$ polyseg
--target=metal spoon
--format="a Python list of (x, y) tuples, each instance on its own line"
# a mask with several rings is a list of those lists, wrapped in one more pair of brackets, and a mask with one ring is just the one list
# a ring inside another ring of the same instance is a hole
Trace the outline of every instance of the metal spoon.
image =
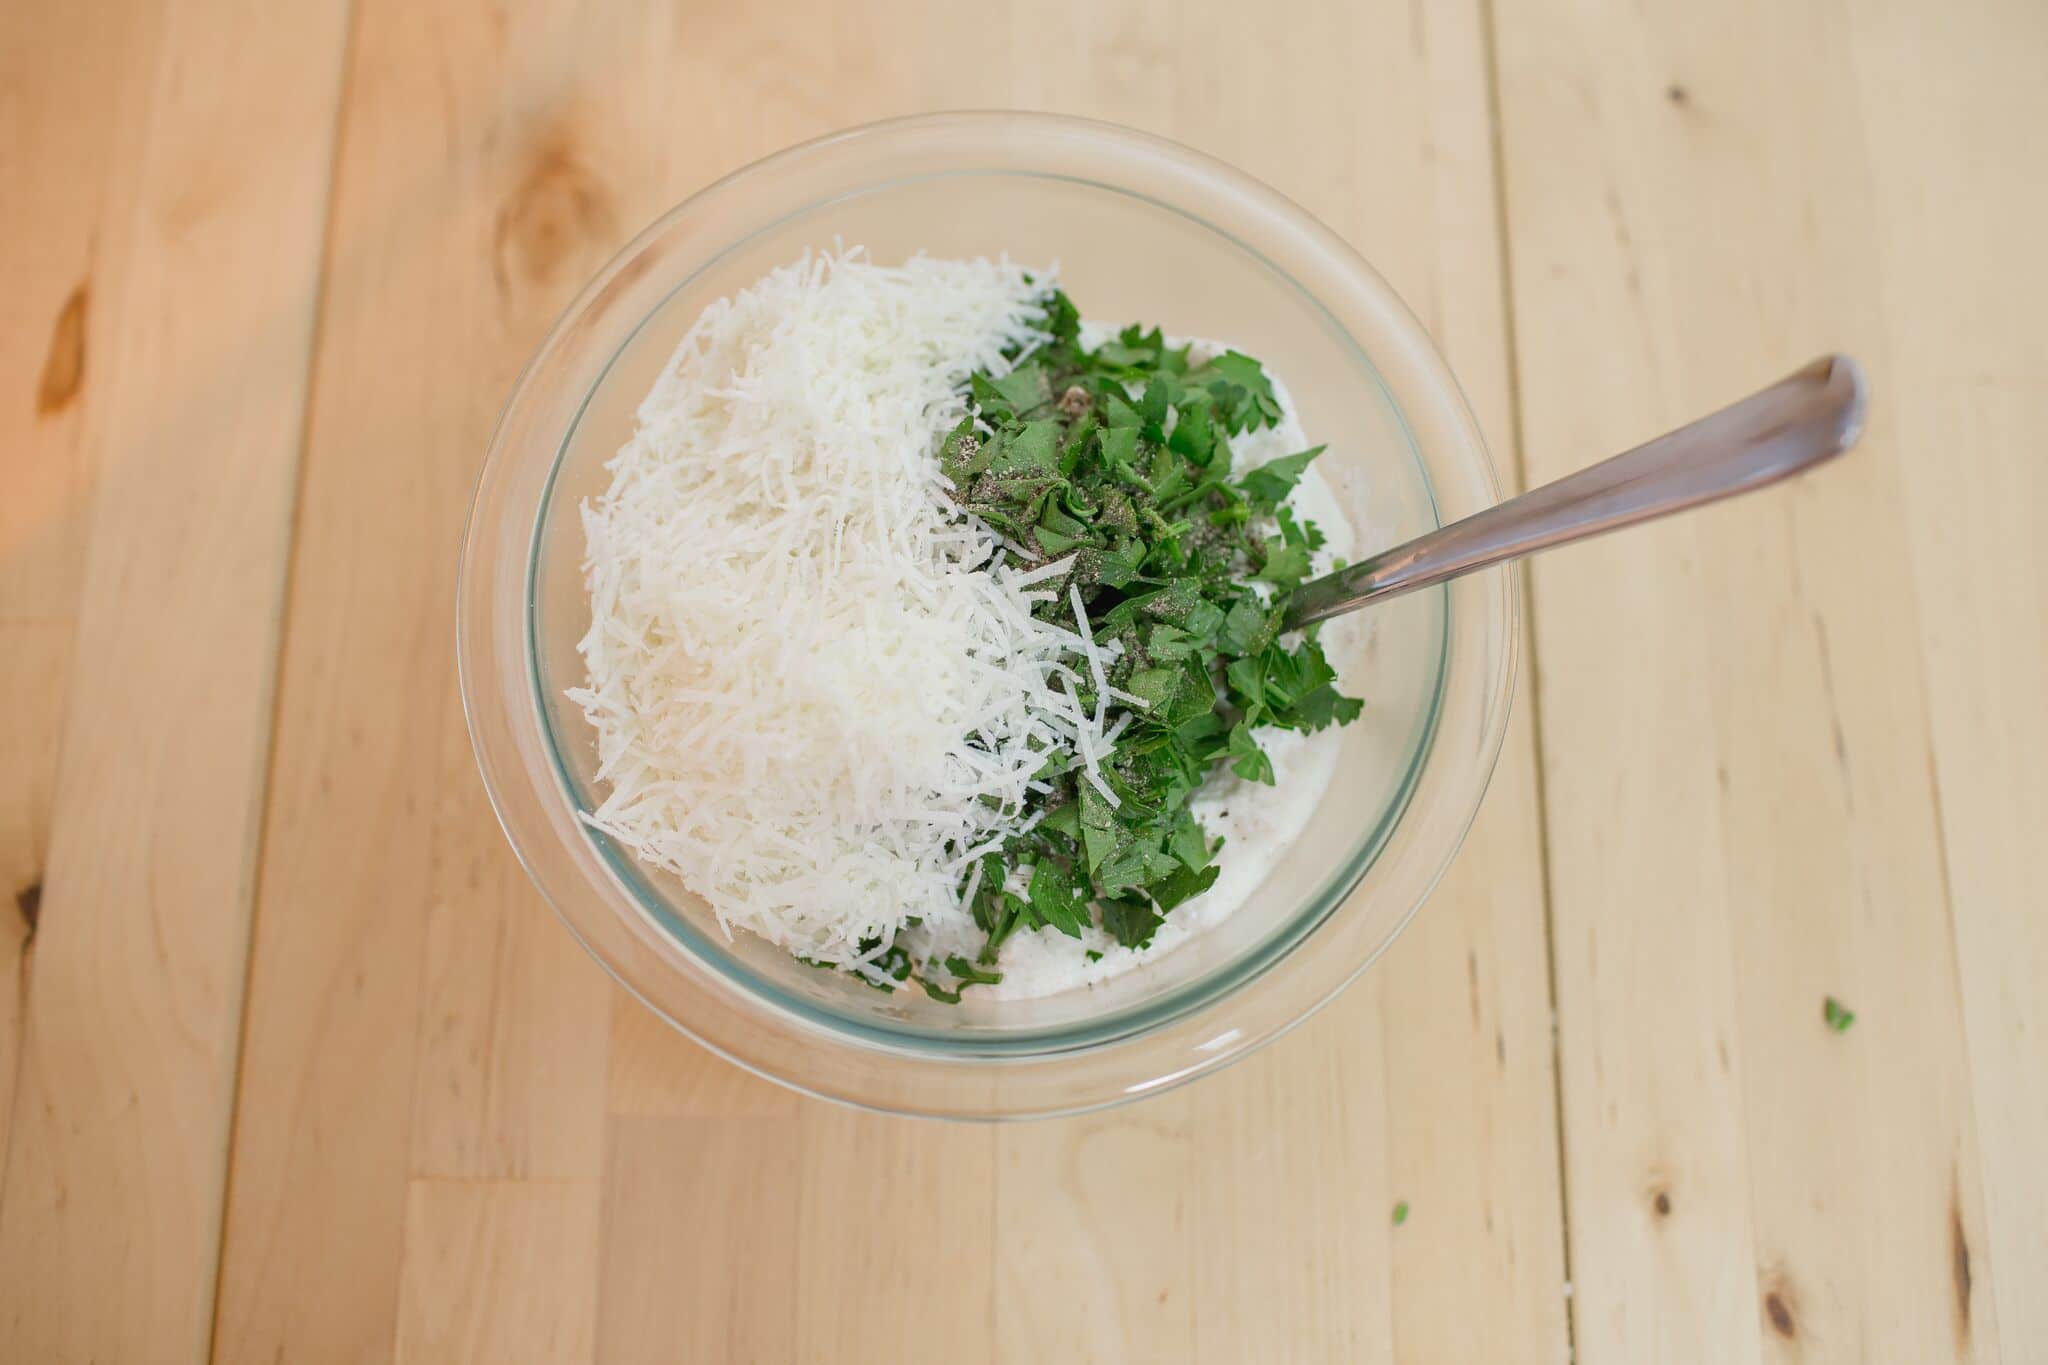
[(1860, 364), (1844, 354), (1819, 359), (1761, 391), (1633, 449), (1301, 586), (1293, 596), (1285, 627), (1293, 629), (1492, 565), (1763, 487), (1811, 468), (1850, 448), (1863, 430), (1868, 390)]

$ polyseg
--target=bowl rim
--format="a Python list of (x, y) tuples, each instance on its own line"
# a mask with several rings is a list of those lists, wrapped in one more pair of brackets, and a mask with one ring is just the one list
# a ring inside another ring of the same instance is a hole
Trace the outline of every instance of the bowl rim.
[[(1325, 904), (1249, 954), (1175, 992), (1196, 997), (1159, 1016), (1147, 1001), (1115, 1014), (1131, 1026), (1056, 1047), (1031, 1034), (954, 1039), (933, 1056), (930, 1036), (828, 1018), (752, 992), (720, 962), (655, 924), (650, 900), (574, 812), (580, 798), (551, 734), (531, 637), (540, 531), (564, 448), (601, 378), (666, 298), (753, 235), (842, 198), (921, 176), (847, 175), (842, 152), (889, 143), (911, 160), (975, 149), (989, 165), (939, 168), (924, 174), (1047, 174), (1150, 200), (1233, 240), (1322, 310), (1376, 376), (1421, 458), (1410, 408), (1381, 370), (1380, 357), (1396, 354), (1417, 397), (1427, 397), (1482, 506), (1497, 499), (1497, 479), (1468, 402), (1419, 322), (1369, 264), (1302, 208), (1239, 170), (1177, 143), (1112, 124), (1048, 114), (974, 111), (897, 118), (829, 133), (742, 166), (680, 202), (631, 239), (572, 300), (520, 373), (494, 431), (464, 529), (457, 588), (457, 664), (465, 719), (493, 810), (528, 876), (584, 948), (627, 990), (674, 1027), (733, 1063), (804, 1093), (884, 1112), (987, 1118), (1074, 1113), (1135, 1098), (1210, 1072), (1281, 1036), (1336, 996), (1398, 938), (1448, 866), (1475, 818), (1504, 739), (1519, 629), (1512, 567), (1446, 586), (1437, 691), (1401, 791), (1313, 898)], [(1464, 753), (1470, 795), (1438, 825), (1439, 855), (1411, 879), (1401, 911), (1347, 964), (1314, 972), (1298, 1007), (1270, 1008), (1250, 1027), (1216, 1016), (1339, 915), (1403, 822), (1438, 756), (1460, 592), (1489, 635), (1490, 677), (1479, 679), (1477, 744)], [(1339, 279), (1380, 327), (1373, 350), (1280, 260), (1207, 214), (1116, 181), (1031, 167), (1074, 151), (1087, 152), (1236, 210), (1233, 217), (1280, 233)], [(631, 301), (637, 311), (568, 390), (539, 391), (591, 331), (593, 315)], [(805, 194), (783, 213), (737, 212), (725, 201), (767, 179), (847, 181), (838, 194)], [(682, 264), (636, 295), (663, 244), (682, 251)], [(601, 907), (606, 880), (637, 906), (643, 924), (622, 923), (616, 907)], [(747, 224), (740, 234), (713, 234), (720, 209)], [(1236, 975), (1226, 989), (1203, 993), (1194, 988), (1225, 970)], [(1437, 471), (1423, 460), (1424, 483), (1441, 506)], [(520, 488), (537, 489), (529, 517), (520, 517)], [(711, 239), (694, 250), (674, 247), (678, 235)], [(512, 675), (527, 683), (510, 697)]]

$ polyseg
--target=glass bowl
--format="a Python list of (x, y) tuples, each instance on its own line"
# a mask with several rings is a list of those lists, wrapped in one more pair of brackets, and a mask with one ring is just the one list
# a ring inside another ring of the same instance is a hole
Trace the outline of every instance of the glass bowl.
[(1503, 738), (1515, 653), (1514, 579), (1505, 569), (1472, 576), (1374, 609), (1363, 648), (1344, 666), (1345, 690), (1366, 700), (1365, 717), (1342, 731), (1337, 773), (1305, 832), (1241, 909), (1217, 926), (1108, 983), (1035, 1000), (932, 1001), (915, 989), (883, 994), (845, 975), (814, 970), (744, 933), (728, 939), (704, 905), (667, 877), (648, 872), (578, 817), (593, 806), (594, 738), (564, 690), (583, 678), (575, 646), (587, 623), (578, 504), (607, 486), (603, 464), (629, 434), (634, 410), (681, 335), (704, 307), (807, 251), (857, 244), (884, 264), (917, 252), (1053, 264), (1086, 317), (1225, 341), (1262, 360), (1291, 391), (1310, 439), (1330, 444), (1320, 463), (1369, 552), (1492, 504), (1496, 487), (1475, 419), (1430, 339), (1384, 281), (1330, 231), (1271, 189), (1190, 149), (1110, 125), (1042, 115), (974, 112), (890, 121), (819, 139), (746, 167), (684, 202), (642, 233), (574, 301), (520, 377), (488, 452), (463, 546), (457, 610), (461, 682), (468, 723), (489, 795), (520, 861), (586, 949), (645, 1004), (705, 1046), (760, 1074), (816, 1095), (890, 1112), (985, 1118), (1074, 1112), (1136, 1097), (1217, 1069), (1297, 1024), (1363, 970), (1397, 935), (1439, 879), (1474, 817)]

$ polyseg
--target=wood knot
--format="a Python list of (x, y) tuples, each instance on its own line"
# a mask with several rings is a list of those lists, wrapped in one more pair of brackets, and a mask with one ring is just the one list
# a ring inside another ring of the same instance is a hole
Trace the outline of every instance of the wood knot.
[(1798, 1299), (1794, 1286), (1781, 1268), (1772, 1268), (1763, 1273), (1760, 1285), (1762, 1292), (1761, 1306), (1764, 1318), (1771, 1331), (1782, 1340), (1795, 1341), (1799, 1336)]
[(56, 318), (37, 390), (36, 408), (39, 416), (49, 416), (61, 411), (74, 400), (82, 387), (85, 371), (89, 291), (87, 283), (82, 282), (71, 291)]
[(1668, 1191), (1662, 1188), (1654, 1189), (1652, 1200), (1652, 1206), (1656, 1215), (1661, 1218), (1667, 1218), (1671, 1215), (1673, 1208), (1672, 1200)]
[(34, 936), (39, 924), (43, 885), (38, 881), (19, 890), (16, 894), (17, 909), (27, 929), (25, 940)]
[(1967, 1341), (1972, 1327), (1971, 1297), (1974, 1283), (1970, 1250), (1960, 1205), (1959, 1188), (1952, 1188), (1950, 1254), (1952, 1283), (1956, 1306), (1957, 1333), (1960, 1340)]
[(1675, 106), (1684, 107), (1690, 103), (1690, 95), (1688, 89), (1683, 85), (1675, 82), (1668, 85), (1665, 94), (1666, 99)]
[(544, 144), (497, 215), (494, 236), (495, 263), (501, 287), (516, 281), (545, 283), (553, 279), (564, 265), (592, 246), (608, 248), (616, 237), (612, 207), (600, 181), (560, 142)]

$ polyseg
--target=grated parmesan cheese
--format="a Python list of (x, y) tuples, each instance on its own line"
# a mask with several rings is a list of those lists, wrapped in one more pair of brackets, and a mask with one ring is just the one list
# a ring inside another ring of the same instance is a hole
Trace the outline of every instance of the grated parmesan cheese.
[(709, 307), (691, 328), (639, 411), (636, 431), (610, 462), (610, 489), (583, 507), (592, 624), (580, 645), (588, 684), (571, 692), (595, 731), (606, 797), (588, 821), (707, 901), (729, 933), (737, 925), (814, 960), (877, 974), (875, 946), (918, 916), (920, 957), (972, 951), (980, 938), (963, 906), (962, 873), (1023, 828), (1022, 808), (1048, 750), (1078, 749), (1092, 782), (1113, 802), (1098, 770), (1114, 741), (1070, 692), (1077, 654), (1106, 702), (1102, 657), (1077, 601), (1075, 632), (1032, 619), (1033, 586), (1059, 576), (1055, 564), (1021, 570), (997, 535), (955, 512), (933, 446), (966, 410), (957, 389), (974, 369), (1002, 370), (1004, 350), (1036, 343), (1040, 284), (1009, 262), (915, 260), (885, 268), (851, 253), (806, 258)]

